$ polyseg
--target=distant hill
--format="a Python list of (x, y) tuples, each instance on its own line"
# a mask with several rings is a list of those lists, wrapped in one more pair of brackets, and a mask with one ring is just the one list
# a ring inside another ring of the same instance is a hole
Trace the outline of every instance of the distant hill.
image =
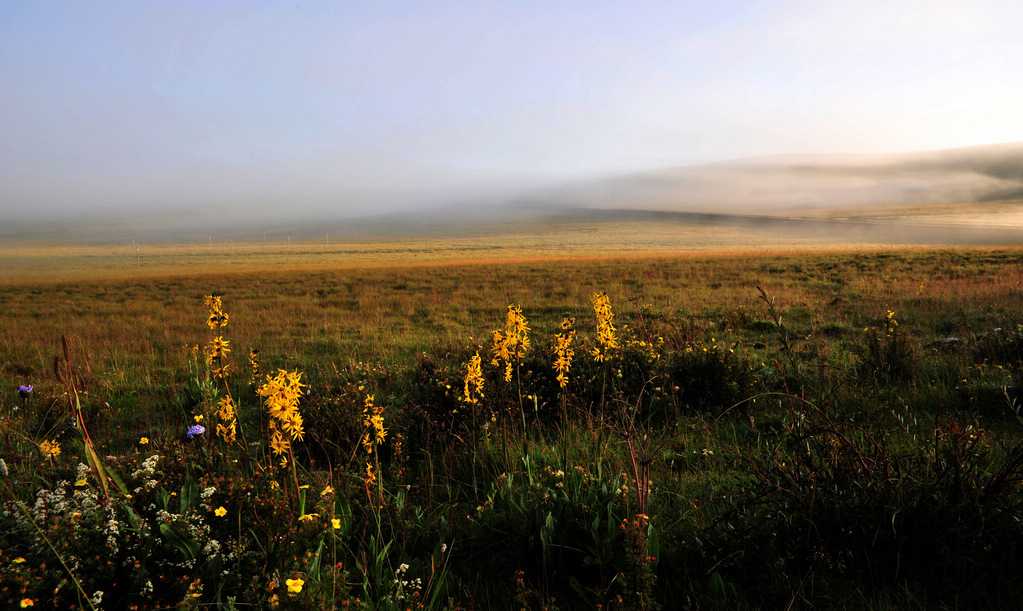
[(535, 195), (537, 202), (592, 208), (636, 209), (673, 211), (783, 215), (850, 207), (905, 206), (938, 205), (997, 201), (1023, 197), (1023, 142), (923, 152), (882, 155), (840, 155), (772, 156), (661, 170), (575, 184)]

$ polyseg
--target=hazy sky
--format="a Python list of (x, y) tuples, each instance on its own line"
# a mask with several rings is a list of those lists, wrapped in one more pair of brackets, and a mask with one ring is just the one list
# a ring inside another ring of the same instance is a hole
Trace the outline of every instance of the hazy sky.
[(451, 196), (457, 189), (507, 188), (578, 177), (780, 153), (908, 151), (1023, 140), (1023, 2), (1004, 0), (580, 1), (431, 2), (253, 1), (36, 2), (9, 0), (0, 3), (0, 208), (7, 217), (176, 205), (251, 210), (254, 216), (287, 204), (356, 213)]

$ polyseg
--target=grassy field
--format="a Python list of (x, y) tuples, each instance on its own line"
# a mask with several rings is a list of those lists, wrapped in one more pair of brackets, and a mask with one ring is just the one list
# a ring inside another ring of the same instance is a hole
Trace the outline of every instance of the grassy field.
[[(229, 244), (142, 246), (24, 246), (0, 268), (4, 532), (0, 536), (0, 596), (8, 606), (135, 608), (528, 608), (1003, 608), (1019, 599), (1023, 557), (1023, 437), (1018, 409), (1023, 341), (1023, 249), (830, 249), (796, 240), (769, 249), (735, 228), (719, 234), (637, 224), (614, 233), (605, 225), (581, 225), (487, 241), (449, 238), (334, 244)], [(648, 247), (632, 248), (629, 232), (645, 235)], [(594, 308), (595, 294), (606, 294), (611, 308)], [(614, 255), (587, 258), (595, 243)], [(493, 357), (497, 329), (505, 359)], [(679, 255), (683, 238), (695, 250)]]

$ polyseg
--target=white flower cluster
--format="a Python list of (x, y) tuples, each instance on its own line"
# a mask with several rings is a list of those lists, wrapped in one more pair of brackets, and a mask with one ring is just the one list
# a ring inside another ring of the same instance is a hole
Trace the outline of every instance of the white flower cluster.
[(134, 492), (137, 494), (144, 490), (149, 491), (154, 489), (158, 483), (154, 477), (156, 473), (157, 464), (160, 458), (159, 454), (155, 454), (144, 460), (138, 471), (132, 471), (131, 478), (135, 480), (142, 480), (142, 486), (135, 488)]

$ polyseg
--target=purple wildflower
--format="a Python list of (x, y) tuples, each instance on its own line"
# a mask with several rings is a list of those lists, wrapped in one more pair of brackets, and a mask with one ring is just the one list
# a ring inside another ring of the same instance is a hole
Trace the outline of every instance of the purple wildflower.
[(33, 389), (33, 385), (19, 385), (18, 389), (18, 393), (20, 397), (24, 398), (28, 398), (28, 396), (32, 393)]
[(202, 436), (205, 432), (205, 427), (201, 425), (194, 425), (190, 426), (187, 432), (187, 437), (192, 438), (198, 435)]

